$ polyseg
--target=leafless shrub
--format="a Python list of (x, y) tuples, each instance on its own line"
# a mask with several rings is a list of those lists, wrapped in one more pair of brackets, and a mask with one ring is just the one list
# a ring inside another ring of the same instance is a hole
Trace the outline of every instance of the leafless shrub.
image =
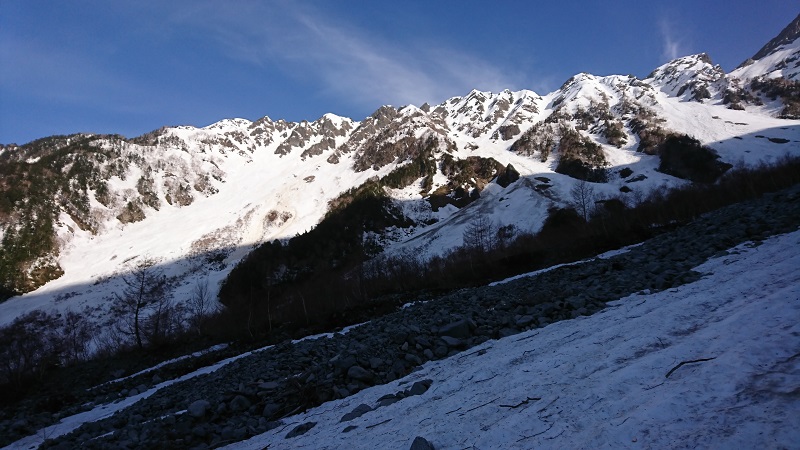
[(40, 379), (49, 368), (68, 365), (85, 360), (88, 355), (88, 346), (94, 330), (90, 323), (71, 310), (62, 315), (35, 310), (17, 318), (10, 324), (0, 329), (0, 383), (22, 384), (32, 378)]
[(463, 240), (464, 246), (482, 252), (488, 252), (496, 246), (496, 232), (494, 223), (490, 220), (480, 215), (467, 225), (463, 233)]
[(187, 302), (188, 314), (190, 318), (191, 325), (198, 334), (202, 334), (202, 325), (211, 313), (213, 308), (212, 304), (213, 300), (208, 283), (208, 278), (201, 280), (197, 280), (190, 297)]

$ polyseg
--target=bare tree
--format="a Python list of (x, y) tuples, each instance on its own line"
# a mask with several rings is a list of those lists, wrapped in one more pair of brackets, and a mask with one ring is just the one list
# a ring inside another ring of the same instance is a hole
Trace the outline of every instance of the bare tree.
[(153, 309), (163, 309), (166, 296), (166, 278), (162, 271), (156, 267), (156, 260), (147, 258), (135, 266), (130, 273), (123, 277), (124, 287), (122, 293), (115, 293), (116, 301), (111, 310), (121, 319), (119, 331), (128, 336), (133, 336), (137, 347), (141, 349), (144, 345), (143, 337), (144, 325), (149, 311)]
[(208, 284), (208, 278), (201, 280), (197, 280), (192, 292), (191, 296), (187, 302), (191, 323), (199, 334), (202, 334), (201, 326), (203, 322), (211, 312), (212, 308), (212, 298)]
[(588, 221), (592, 206), (594, 203), (594, 189), (586, 180), (582, 180), (574, 185), (570, 192), (573, 207), (577, 210), (579, 214), (583, 217), (584, 221)]
[(62, 358), (66, 364), (70, 364), (88, 359), (89, 354), (88, 344), (96, 332), (96, 327), (88, 318), (89, 315), (85, 310), (83, 315), (71, 310), (69, 310), (64, 313), (60, 335), (61, 342), (63, 347)]
[(494, 232), (494, 223), (490, 220), (482, 216), (479, 216), (467, 225), (463, 233), (463, 242), (465, 247), (475, 249), (481, 252), (485, 252), (495, 247), (496, 232)]
[(172, 299), (166, 295), (162, 295), (156, 299), (152, 305), (151, 312), (144, 318), (143, 329), (143, 333), (148, 343), (157, 345), (166, 342), (170, 337), (183, 332), (183, 308), (179, 305), (173, 304)]

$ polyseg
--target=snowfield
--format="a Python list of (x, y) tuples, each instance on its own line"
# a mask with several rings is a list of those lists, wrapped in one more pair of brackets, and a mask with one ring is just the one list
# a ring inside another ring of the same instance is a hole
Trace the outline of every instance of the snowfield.
[[(334, 401), (285, 420), (286, 425), (227, 448), (234, 449), (323, 448), (408, 449), (416, 436), (423, 436), (438, 449), (502, 448), (796, 448), (800, 442), (800, 231), (771, 238), (761, 244), (745, 243), (695, 269), (705, 275), (700, 281), (651, 295), (634, 295), (609, 303), (607, 309), (593, 316), (555, 323), (544, 328), (486, 343), (449, 359), (426, 363), (420, 370), (399, 381), (368, 389), (342, 400)], [(355, 420), (340, 422), (343, 416), (361, 404), (376, 407), (379, 397), (401, 391), (417, 380), (433, 380), (429, 391), (368, 412)], [(286, 434), (300, 424), (317, 424), (302, 436), (286, 439)]]

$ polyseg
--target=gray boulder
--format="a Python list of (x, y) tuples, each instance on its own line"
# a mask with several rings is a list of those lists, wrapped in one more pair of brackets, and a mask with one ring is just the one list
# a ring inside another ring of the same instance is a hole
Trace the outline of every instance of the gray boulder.
[(457, 347), (459, 347), (463, 345), (463, 341), (460, 339), (454, 337), (448, 336), (442, 336), (441, 339), (443, 341), (447, 344), (447, 346), (452, 348)]
[(266, 403), (262, 411), (262, 416), (269, 419), (275, 415), (279, 412), (281, 408), (280, 406), (273, 403)]
[(287, 439), (293, 438), (301, 435), (306, 433), (316, 425), (316, 422), (308, 422), (299, 425), (290, 431), (285, 437)]
[(525, 315), (520, 317), (516, 320), (515, 325), (518, 327), (524, 327), (528, 325), (529, 325), (535, 321), (535, 318), (531, 315)]
[(277, 390), (280, 386), (279, 382), (271, 381), (270, 382), (266, 382), (258, 384), (258, 388), (265, 391), (270, 391)]
[(190, 404), (187, 408), (187, 413), (195, 418), (202, 418), (210, 408), (210, 403), (206, 400), (196, 400)]
[(362, 367), (357, 365), (353, 365), (348, 369), (347, 374), (348, 377), (359, 381), (366, 382), (370, 382), (373, 378), (373, 374), (367, 370)]
[(425, 380), (417, 381), (413, 383), (411, 387), (405, 393), (410, 396), (416, 395), (420, 395), (426, 392), (432, 384), (432, 380), (428, 379)]

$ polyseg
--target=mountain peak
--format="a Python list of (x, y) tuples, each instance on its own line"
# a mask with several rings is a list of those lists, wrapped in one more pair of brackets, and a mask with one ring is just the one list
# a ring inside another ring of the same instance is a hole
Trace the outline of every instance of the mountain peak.
[(345, 120), (349, 120), (348, 118), (331, 113), (325, 113), (316, 121), (328, 121), (332, 122), (337, 123), (341, 122)]
[(674, 59), (660, 66), (648, 75), (645, 79), (658, 79), (666, 74), (674, 73), (686, 69), (701, 69), (707, 67), (713, 67), (714, 63), (708, 54), (704, 53), (697, 54), (689, 55)]
[(207, 126), (202, 129), (208, 130), (212, 130), (234, 128), (239, 128), (251, 126), (252, 122), (246, 119), (240, 118), (234, 118), (230, 119), (224, 119)]
[(776, 37), (771, 40), (753, 56), (739, 65), (736, 69), (741, 68), (772, 54), (782, 46), (792, 43), (800, 37), (800, 13), (796, 18), (779, 33)]
[(677, 58), (659, 67), (650, 74), (645, 80), (668, 95), (699, 101), (713, 96), (711, 91), (719, 89), (711, 87), (725, 76), (725, 72), (719, 65), (715, 65), (706, 52)]
[(800, 15), (786, 27), (751, 58), (745, 61), (729, 75), (744, 81), (761, 77), (772, 78), (784, 78), (788, 80), (800, 80)]

